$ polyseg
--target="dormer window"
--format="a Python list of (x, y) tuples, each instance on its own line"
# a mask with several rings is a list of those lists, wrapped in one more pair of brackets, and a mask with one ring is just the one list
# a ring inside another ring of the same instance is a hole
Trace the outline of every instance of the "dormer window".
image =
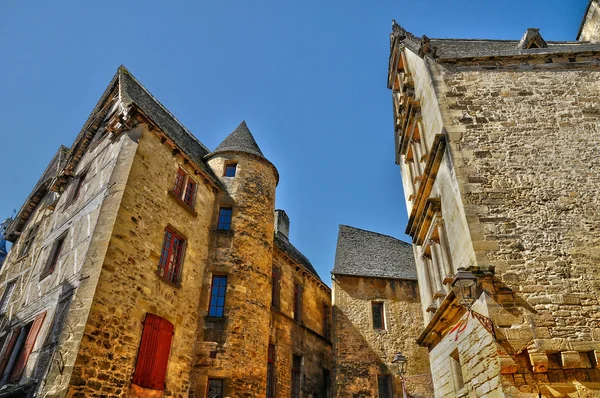
[(235, 177), (237, 169), (237, 163), (229, 163), (225, 165), (225, 171), (224, 176), (227, 177)]

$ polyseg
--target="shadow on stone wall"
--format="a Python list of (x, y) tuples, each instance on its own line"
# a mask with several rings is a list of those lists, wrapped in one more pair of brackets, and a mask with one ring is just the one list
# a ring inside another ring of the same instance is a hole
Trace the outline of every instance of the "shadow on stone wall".
[[(333, 308), (334, 332), (333, 338), (334, 352), (334, 397), (369, 398), (378, 396), (377, 375), (391, 375), (393, 382), (393, 388), (394, 396), (402, 396), (401, 380), (396, 374), (396, 370), (384, 362), (384, 358), (390, 362), (395, 352), (386, 352), (382, 355), (374, 350), (361, 332), (340, 309), (335, 306)], [(409, 373), (406, 378), (406, 387), (409, 398), (428, 398), (433, 397), (433, 389), (431, 375), (427, 373), (415, 375), (410, 374), (410, 366)], [(413, 339), (412, 344), (416, 345)]]

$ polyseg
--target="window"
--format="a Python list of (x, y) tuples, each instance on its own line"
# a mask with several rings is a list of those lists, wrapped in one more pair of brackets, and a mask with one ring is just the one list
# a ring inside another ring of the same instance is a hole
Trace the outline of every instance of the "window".
[(231, 163), (225, 165), (225, 172), (224, 176), (227, 177), (233, 177), (236, 175), (237, 163)]
[(185, 239), (177, 233), (172, 228), (166, 228), (165, 231), (159, 266), (158, 274), (167, 281), (176, 284), (180, 282), (183, 254)]
[(294, 288), (294, 304), (293, 308), (294, 312), (294, 320), (299, 321), (297, 322), (302, 322), (302, 302), (303, 290), (303, 286), (297, 283), (295, 283)]
[(40, 314), (30, 323), (24, 326), (18, 326), (13, 331), (5, 351), (0, 359), (0, 374), (4, 374), (2, 381), (14, 382), (18, 381), (21, 377), (34, 346), (38, 335), (46, 315), (46, 312)]
[(292, 369), (291, 398), (300, 398), (301, 385), (302, 363), (302, 356), (293, 355)]
[(167, 368), (174, 329), (174, 325), (167, 320), (159, 316), (147, 312), (144, 322), (142, 335), (139, 347), (136, 365), (133, 379), (133, 383), (139, 386), (159, 390), (164, 390)]
[(71, 195), (69, 199), (69, 204), (75, 201), (79, 196), (81, 192), (81, 189), (85, 180), (87, 174), (87, 170), (86, 170), (82, 172), (75, 178), (74, 184), (75, 184)]
[(227, 285), (227, 276), (222, 276), (213, 275), (212, 280), (210, 299), (209, 310), (209, 316), (214, 317), (224, 317), (224, 304), (225, 296)]
[(19, 257), (21, 257), (27, 254), (31, 248), (37, 234), (39, 226), (39, 223), (33, 226), (27, 233), (26, 237), (24, 237), (23, 241), (22, 241), (19, 253)]
[(280, 309), (280, 288), (281, 272), (281, 268), (272, 268), (272, 301), (271, 306), (277, 309)]
[(381, 302), (372, 302), (372, 313), (373, 325), (373, 329), (385, 329), (384, 314), (384, 304)]
[(223, 398), (223, 380), (221, 379), (214, 379), (208, 378), (207, 398)]
[(379, 375), (378, 378), (378, 398), (393, 398), (392, 391), (391, 379), (389, 375)]
[(16, 279), (11, 281), (7, 284), (7, 285), (0, 302), (0, 314), (4, 314), (6, 311), (16, 285)]
[(331, 377), (330, 372), (329, 370), (324, 368), (323, 371), (323, 390), (322, 397), (325, 398), (331, 398)]
[(457, 348), (450, 354), (451, 367), (454, 386), (455, 392), (459, 391), (464, 388), (464, 382), (462, 372), (462, 368)]
[(275, 378), (274, 380), (275, 371), (274, 367), (275, 363), (275, 346), (269, 343), (268, 350), (267, 376), (267, 391), (266, 398), (275, 398)]
[(172, 191), (178, 198), (184, 200), (182, 201), (193, 209), (196, 194), (197, 186), (197, 182), (193, 179), (181, 168), (179, 168), (177, 174), (174, 186)]
[(219, 211), (217, 230), (223, 230), (221, 231), (229, 230), (231, 229), (232, 209), (231, 207), (221, 207)]
[(329, 304), (325, 303), (323, 303), (323, 335), (326, 339), (330, 340), (330, 328), (329, 324), (330, 320), (329, 312)]
[(55, 269), (63, 249), (66, 238), (66, 234), (64, 234), (56, 240), (53, 246), (51, 251), (43, 273), (42, 274), (42, 280), (46, 276), (53, 273)]

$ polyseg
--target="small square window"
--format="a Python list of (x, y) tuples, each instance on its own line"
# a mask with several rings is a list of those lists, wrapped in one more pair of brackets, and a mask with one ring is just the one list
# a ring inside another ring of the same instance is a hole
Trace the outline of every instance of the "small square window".
[(224, 317), (224, 312), (225, 297), (227, 286), (227, 276), (221, 275), (215, 275), (212, 279), (211, 292), (209, 308), (209, 317)]
[(182, 264), (185, 239), (170, 228), (165, 229), (165, 230), (159, 265), (158, 274), (163, 278), (169, 282), (176, 284), (180, 282)]
[(381, 302), (372, 302), (372, 311), (373, 325), (373, 329), (385, 329), (384, 312), (384, 304)]
[(235, 177), (237, 169), (237, 163), (231, 163), (225, 165), (225, 172), (224, 176), (227, 177)]
[(232, 208), (230, 207), (221, 207), (219, 211), (218, 223), (217, 228), (219, 230), (231, 230)]

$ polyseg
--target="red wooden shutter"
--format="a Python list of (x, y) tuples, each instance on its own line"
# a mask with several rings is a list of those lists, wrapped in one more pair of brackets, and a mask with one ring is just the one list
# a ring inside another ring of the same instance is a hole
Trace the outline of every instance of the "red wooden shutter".
[(42, 325), (46, 315), (46, 312), (38, 315), (34, 320), (23, 347), (16, 363), (9, 378), (9, 382), (13, 382), (19, 380), (23, 372), (33, 348)]
[(0, 360), (0, 377), (1, 379), (3, 374), (5, 370), (13, 350), (21, 331), (21, 326), (17, 326), (13, 331), (7, 345), (6, 349), (3, 354)]
[(143, 332), (139, 350), (133, 382), (140, 386), (160, 390), (164, 389), (167, 368), (174, 328), (173, 324), (165, 319), (153, 314), (148, 313), (145, 320)]

